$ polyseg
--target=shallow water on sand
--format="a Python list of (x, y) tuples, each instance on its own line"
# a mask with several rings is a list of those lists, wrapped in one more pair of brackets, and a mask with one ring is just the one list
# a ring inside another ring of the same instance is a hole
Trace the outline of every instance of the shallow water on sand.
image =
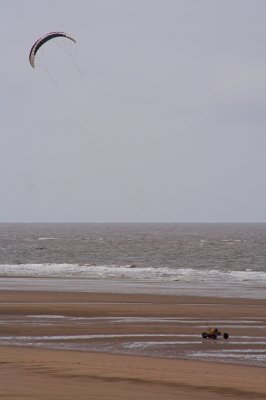
[(20, 290), (39, 291), (43, 290), (48, 291), (83, 292), (108, 293), (145, 294), (174, 295), (206, 296), (219, 297), (228, 297), (245, 298), (262, 299), (266, 299), (266, 289), (263, 285), (259, 286), (250, 284), (248, 285), (234, 284), (227, 282), (214, 283), (211, 281), (201, 282), (172, 282), (144, 280), (113, 279), (109, 278), (101, 279), (90, 279), (84, 278), (80, 279), (74, 278), (60, 278), (56, 277), (50, 278), (41, 278), (37, 276), (28, 278), (16, 277), (0, 277), (0, 290)]
[[(91, 331), (95, 328), (97, 333), (89, 334), (68, 334), (4, 335), (0, 335), (0, 345), (10, 345), (84, 351), (106, 352), (119, 354), (138, 355), (157, 357), (193, 359), (261, 366), (266, 367), (266, 320), (262, 318), (251, 318), (247, 320), (241, 317), (230, 320), (230, 331), (239, 332), (230, 336), (227, 341), (220, 337), (216, 340), (202, 339), (200, 332), (206, 328), (206, 322), (202, 319), (185, 318), (149, 317), (114, 316), (110, 317), (80, 317), (57, 315), (28, 315), (24, 316), (12, 315), (0, 315), (1, 323), (8, 329), (12, 331), (12, 327), (28, 329), (32, 331), (47, 328), (51, 331), (55, 328), (65, 330), (70, 327), (77, 331), (86, 328)], [(227, 322), (218, 319), (211, 322), (220, 327), (223, 332), (227, 329)], [(253, 333), (249, 335), (244, 334), (247, 329)], [(172, 326), (173, 332), (169, 334), (169, 326)], [(123, 333), (120, 332), (121, 328), (126, 329)], [(156, 325), (156, 333), (152, 332)]]

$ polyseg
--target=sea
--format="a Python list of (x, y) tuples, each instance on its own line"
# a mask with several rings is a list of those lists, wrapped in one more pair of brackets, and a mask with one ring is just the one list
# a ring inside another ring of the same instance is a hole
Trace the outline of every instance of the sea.
[(176, 294), (252, 298), (266, 298), (266, 224), (224, 224), (138, 223), (93, 223), (5, 224), (1, 223), (0, 228), (0, 289), (5, 289), (62, 290), (134, 293)]

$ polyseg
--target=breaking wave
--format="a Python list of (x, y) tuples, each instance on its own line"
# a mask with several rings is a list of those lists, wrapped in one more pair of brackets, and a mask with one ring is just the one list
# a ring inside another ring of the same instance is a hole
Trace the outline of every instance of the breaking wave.
[(129, 265), (119, 266), (115, 265), (65, 264), (2, 264), (0, 267), (0, 276), (33, 277), (49, 277), (70, 278), (117, 279), (171, 282), (177, 281), (189, 283), (201, 282), (216, 283), (233, 283), (252, 284), (260, 286), (266, 284), (266, 272), (262, 271), (256, 271), (249, 269), (238, 271), (234, 270), (228, 271), (213, 269), (180, 268), (164, 267), (139, 267), (135, 265)]

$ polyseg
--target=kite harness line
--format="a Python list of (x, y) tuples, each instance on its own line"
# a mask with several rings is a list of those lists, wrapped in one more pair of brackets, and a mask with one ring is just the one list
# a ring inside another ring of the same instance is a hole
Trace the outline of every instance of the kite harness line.
[[(120, 169), (118, 164), (116, 165), (111, 165), (105, 158), (102, 150), (93, 138), (88, 128), (84, 124), (79, 117), (75, 107), (71, 102), (72, 98), (66, 95), (49, 69), (46, 64), (46, 58), (42, 59), (43, 55), (39, 51), (46, 43), (53, 39), (61, 38), (65, 41), (52, 41), (56, 44), (59, 45), (60, 49), (67, 53), (67, 55), (71, 60), (77, 74), (82, 84), (82, 87), (86, 89), (97, 111), (98, 118), (104, 126), (103, 125), (104, 132), (110, 132), (111, 128), (100, 106), (86, 80), (85, 77), (71, 51), (68, 51), (66, 47), (65, 48), (67, 42), (77, 44), (76, 40), (68, 34), (63, 32), (50, 32), (36, 40), (30, 50), (29, 57), (29, 61), (32, 68), (37, 69), (45, 75), (56, 90), (63, 103), (65, 108), (67, 109), (73, 120), (79, 127), (90, 143), (101, 162), (104, 165), (107, 172), (111, 179), (116, 181), (128, 204), (132, 210), (136, 213), (137, 210), (136, 203), (139, 203), (136, 193), (128, 190), (127, 186), (123, 180), (119, 179), (119, 174), (116, 172)], [(142, 201), (142, 209), (144, 205), (145, 211), (150, 211), (150, 207), (146, 207), (146, 201)], [(133, 178), (131, 171), (127, 170), (128, 176), (129, 178)], [(39, 61), (43, 60), (41, 64), (38, 64), (37, 57)], [(117, 148), (114, 142), (111, 147)], [(139, 190), (138, 189), (138, 193), (142, 193), (143, 198), (143, 191)], [(108, 147), (108, 151), (111, 150), (109, 142)], [(115, 158), (112, 158), (112, 164), (114, 164)], [(112, 137), (112, 142), (115, 140)], [(134, 179), (130, 179), (131, 182)], [(140, 214), (140, 219), (142, 219)]]

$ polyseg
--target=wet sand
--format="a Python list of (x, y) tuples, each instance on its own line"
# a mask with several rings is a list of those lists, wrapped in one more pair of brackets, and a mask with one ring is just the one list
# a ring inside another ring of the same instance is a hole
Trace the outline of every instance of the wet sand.
[[(192, 297), (187, 296), (125, 295), (113, 294), (48, 292), (0, 291), (1, 322), (0, 327), (1, 353), (0, 398), (7, 399), (80, 399), (160, 399), (253, 399), (266, 398), (266, 387), (265, 368), (251, 365), (235, 365), (232, 358), (229, 363), (217, 363), (215, 358), (208, 357), (208, 352), (234, 349), (244, 351), (254, 349), (258, 352), (266, 352), (266, 332), (265, 328), (266, 314), (266, 300)], [(228, 330), (232, 338), (229, 345), (222, 340), (215, 342), (209, 341), (202, 343), (201, 333), (207, 323), (212, 324), (218, 322)], [(187, 359), (191, 351), (196, 353), (204, 349), (207, 361), (200, 361), (195, 358)], [(251, 341), (254, 336), (260, 338), (257, 344)]]

